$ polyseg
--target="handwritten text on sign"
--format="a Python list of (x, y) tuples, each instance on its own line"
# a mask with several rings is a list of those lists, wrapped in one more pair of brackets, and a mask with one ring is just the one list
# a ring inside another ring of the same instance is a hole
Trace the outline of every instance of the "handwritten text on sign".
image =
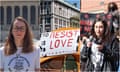
[(63, 31), (49, 32), (45, 33), (44, 32), (41, 36), (40, 42), (41, 40), (41, 49), (44, 49), (42, 50), (41, 51), (41, 56), (50, 56), (55, 55), (68, 54), (75, 53), (76, 52), (77, 42), (78, 37), (80, 33), (80, 30), (65, 30)]

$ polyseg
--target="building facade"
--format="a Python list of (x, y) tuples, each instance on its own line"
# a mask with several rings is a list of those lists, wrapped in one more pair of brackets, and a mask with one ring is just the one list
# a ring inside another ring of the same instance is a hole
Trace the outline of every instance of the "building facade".
[(39, 9), (38, 11), (39, 7), (39, 0), (0, 0), (0, 4), (1, 2), (0, 7), (0, 28), (1, 26), (0, 30), (1, 28), (0, 34), (1, 32), (0, 36), (0, 40), (3, 41), (4, 41), (8, 34), (9, 28), (11, 24), (12, 20), (14, 20), (15, 17), (20, 16), (24, 17), (28, 22), (29, 23), (32, 30), (35, 38), (39, 38), (40, 36), (38, 19)]
[(120, 12), (120, 0), (81, 0), (81, 12), (85, 12), (94, 13), (98, 13), (105, 12), (106, 14), (107, 10), (107, 7), (109, 2), (115, 2), (118, 6)]
[(7, 37), (10, 25), (13, 19), (18, 16), (23, 16), (28, 22), (29, 23), (34, 35), (34, 37), (39, 39), (40, 35), (40, 33), (45, 32), (49, 32), (58, 28), (65, 27), (78, 27), (80, 26), (79, 23), (80, 9), (79, 9), (76, 7), (68, 3), (63, 0), (0, 0), (0, 29), (1, 29), (0, 36), (0, 41), (4, 41), (6, 38)]
[(79, 27), (79, 22), (80, 10), (76, 7), (68, 3), (63, 0), (40, 0), (40, 29), (41, 33), (44, 32), (49, 32), (56, 29), (63, 27)]
[[(66, 0), (41, 0), (40, 3), (40, 29), (41, 33), (44, 32), (50, 32), (50, 31), (58, 29), (62, 27), (75, 27), (79, 28), (80, 24), (79, 23), (80, 10), (76, 7), (66, 2), (64, 1)], [(66, 57), (66, 61), (65, 59), (66, 62), (64, 62), (64, 54), (63, 56), (59, 56), (55, 58), (47, 60), (43, 63), (41, 65), (41, 71), (57, 72), (65, 72), (63, 71), (70, 72), (77, 72), (77, 65), (75, 59), (72, 55)]]

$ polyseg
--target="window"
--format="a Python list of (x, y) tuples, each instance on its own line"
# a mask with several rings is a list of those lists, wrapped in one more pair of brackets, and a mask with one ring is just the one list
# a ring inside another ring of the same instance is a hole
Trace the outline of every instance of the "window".
[(43, 2), (41, 2), (40, 5), (40, 14), (44, 13), (43, 12)]
[(51, 22), (51, 18), (49, 17), (45, 17), (45, 24), (50, 24)]
[(51, 5), (51, 1), (48, 1), (48, 5)]
[(67, 25), (68, 28), (70, 26), (70, 22), (68, 20)]
[(59, 7), (59, 14), (62, 15), (62, 9), (63, 8)]
[(40, 33), (44, 32), (43, 31), (43, 25), (40, 25)]
[(59, 19), (59, 27), (62, 27), (62, 19)]
[(51, 26), (49, 25), (45, 25), (45, 30), (46, 32), (50, 32), (51, 30)]
[(49, 2), (44, 2), (44, 13), (47, 14), (51, 13), (51, 2), (47, 1)]
[(66, 21), (64, 19), (63, 23), (63, 27), (66, 27)]
[(42, 24), (42, 22), (43, 18), (41, 16), (40, 18), (40, 24)]
[(47, 19), (47, 23), (50, 24), (51, 22), (51, 20), (49, 16)]
[(44, 5), (48, 4), (46, 3), (48, 2), (44, 2)]
[(54, 13), (57, 14), (57, 4), (55, 4), (54, 7)]
[(11, 24), (12, 18), (12, 9), (9, 5), (7, 8), (7, 24)]
[(40, 11), (42, 15), (43, 13), (43, 6), (41, 6), (41, 11)]
[(54, 10), (55, 15), (57, 10), (56, 6), (55, 5)]
[(27, 21), (28, 19), (28, 11), (27, 6), (23, 6), (22, 10), (23, 12), (22, 11), (22, 15)]
[(55, 18), (55, 24), (58, 24), (58, 18)]
[(35, 6), (31, 6), (30, 11), (30, 17), (31, 15), (30, 19), (31, 23), (30, 21), (31, 24), (35, 24), (36, 17), (36, 13)]
[(55, 29), (58, 29), (58, 25), (55, 25)]
[(51, 2), (49, 0), (47, 10), (47, 14), (51, 12)]
[(46, 10), (47, 14), (50, 14), (51, 10), (50, 11), (49, 5)]
[(19, 6), (15, 6), (15, 17), (19, 16), (20, 14), (20, 10)]
[(0, 24), (4, 24), (4, 9), (2, 5), (0, 8)]

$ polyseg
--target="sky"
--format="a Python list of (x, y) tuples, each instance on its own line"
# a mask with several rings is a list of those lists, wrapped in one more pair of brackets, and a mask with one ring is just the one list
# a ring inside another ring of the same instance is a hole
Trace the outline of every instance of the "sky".
[(80, 8), (80, 0), (64, 0), (72, 4), (75, 3), (77, 3), (77, 7)]

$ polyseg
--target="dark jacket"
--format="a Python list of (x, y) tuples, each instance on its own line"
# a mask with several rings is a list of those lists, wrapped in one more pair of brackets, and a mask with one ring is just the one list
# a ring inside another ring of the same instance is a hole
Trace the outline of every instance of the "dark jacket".
[[(104, 45), (103, 51), (102, 49), (101, 51), (104, 55), (103, 64), (101, 68), (100, 69), (99, 68), (100, 72), (112, 71), (110, 72), (115, 71), (119, 70), (118, 69), (119, 59), (119, 40), (113, 36), (111, 36), (111, 41), (110, 42), (106, 42)], [(83, 70), (82, 68), (82, 72), (84, 71), (91, 72), (94, 70), (94, 66), (93, 65), (90, 57), (91, 53), (91, 48), (87, 48), (86, 44), (81, 52), (80, 56), (81, 64), (83, 63), (84, 65), (83, 64), (84, 68)]]

